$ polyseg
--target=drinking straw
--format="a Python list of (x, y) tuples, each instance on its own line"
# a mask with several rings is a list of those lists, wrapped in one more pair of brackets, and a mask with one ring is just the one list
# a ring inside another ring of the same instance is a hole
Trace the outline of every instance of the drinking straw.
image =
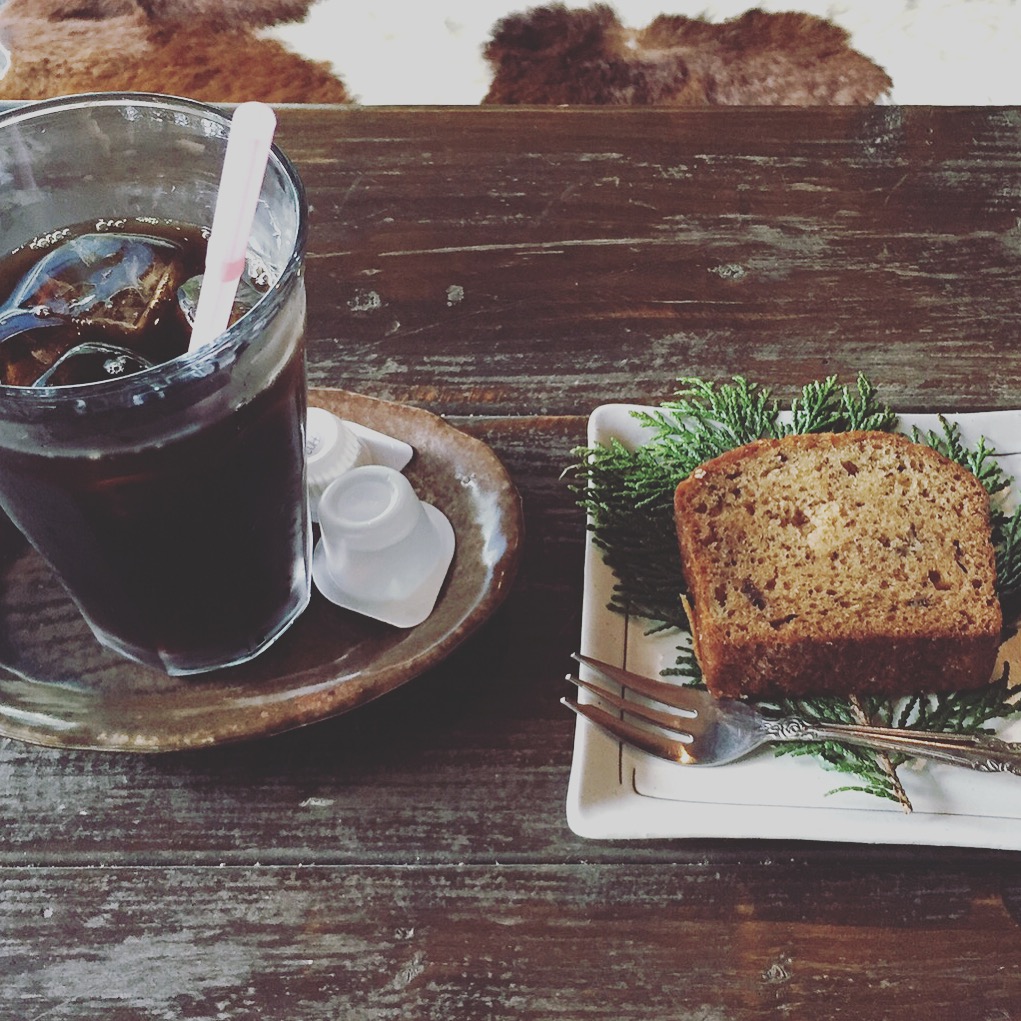
[(211, 342), (227, 328), (241, 275), (246, 266), (246, 252), (276, 123), (275, 114), (269, 106), (256, 102), (244, 102), (237, 107), (232, 118), (207, 250), (203, 280), (196, 308), (189, 348), (190, 353)]

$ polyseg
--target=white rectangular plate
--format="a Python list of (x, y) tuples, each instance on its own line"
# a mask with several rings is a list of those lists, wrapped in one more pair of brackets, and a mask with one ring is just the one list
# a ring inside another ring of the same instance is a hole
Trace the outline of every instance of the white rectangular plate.
[[(585, 720), (578, 719), (567, 801), (567, 821), (576, 834), (593, 839), (662, 838), (766, 838), (1021, 849), (1021, 776), (986, 773), (938, 764), (906, 765), (898, 771), (915, 811), (907, 815), (898, 805), (858, 792), (829, 793), (856, 780), (852, 775), (826, 770), (815, 757), (776, 757), (768, 748), (734, 764), (717, 767), (692, 767), (662, 761), (616, 741)], [(586, 551), (581, 652), (653, 676), (675, 661), (678, 635), (646, 636), (647, 620), (626, 618), (607, 609), (615, 579), (589, 538)], [(984, 435), (1010, 477), (1021, 480), (1021, 411), (945, 416), (959, 424), (964, 442), (971, 445)], [(646, 431), (632, 416), (635, 405), (607, 405), (596, 409), (589, 421), (588, 444), (604, 444), (614, 437), (633, 449), (649, 438)], [(939, 428), (936, 416), (906, 415), (900, 418), (901, 430)], [(1004, 650), (1015, 679), (1021, 666), (1021, 640), (1013, 639)], [(1014, 721), (999, 734), (1007, 740), (1021, 740), (1021, 721)]]

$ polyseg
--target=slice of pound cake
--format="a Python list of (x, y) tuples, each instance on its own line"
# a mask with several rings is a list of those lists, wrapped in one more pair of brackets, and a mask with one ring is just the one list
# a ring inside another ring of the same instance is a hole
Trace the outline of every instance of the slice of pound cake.
[(675, 491), (675, 515), (696, 655), (709, 688), (716, 696), (833, 694), (896, 695), (975, 688), (991, 681), (1003, 622), (995, 588), (995, 558), (990, 535), (989, 496), (972, 473), (934, 450), (895, 433), (851, 432), (798, 435), (750, 443), (698, 467)]

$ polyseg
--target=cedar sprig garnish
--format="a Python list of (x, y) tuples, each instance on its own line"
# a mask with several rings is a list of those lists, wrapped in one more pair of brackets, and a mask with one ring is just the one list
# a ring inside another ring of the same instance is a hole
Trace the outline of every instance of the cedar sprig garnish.
[(934, 430), (923, 431), (914, 426), (911, 433), (913, 440), (926, 444), (967, 469), (978, 478), (991, 497), (1009, 488), (1012, 480), (1003, 470), (995, 458), (995, 452), (987, 443), (984, 437), (980, 438), (974, 449), (965, 448), (961, 438), (959, 425), (939, 415), (941, 433)]
[(997, 583), (999, 596), (1005, 608), (1005, 616), (1010, 616), (1007, 607), (1016, 602), (1021, 590), (1021, 506), (1012, 515), (1000, 514), (998, 518), (994, 517), (993, 526), (994, 547), (996, 555)]
[(859, 374), (854, 389), (838, 386), (837, 377), (831, 376), (822, 381), (807, 384), (803, 389), (802, 396), (792, 402), (792, 423), (787, 433), (837, 432), (857, 430), (890, 431), (896, 427), (897, 416), (878, 400), (876, 389), (863, 374)]
[(890, 725), (910, 729), (941, 731), (951, 730), (963, 733), (989, 733), (988, 724), (994, 720), (1017, 714), (1019, 708), (1011, 701), (1019, 688), (1010, 684), (1008, 664), (1005, 664), (1002, 676), (990, 685), (974, 691), (955, 693), (950, 697), (940, 697), (932, 695), (916, 696), (901, 700), (890, 714)]
[(781, 434), (778, 418), (779, 408), (768, 391), (749, 383), (742, 377), (735, 377), (732, 383), (719, 386), (694, 378), (680, 378), (676, 399), (651, 412), (641, 411), (634, 413), (637, 420), (653, 431), (653, 438), (650, 444), (660, 458), (671, 465), (676, 483), (705, 461), (734, 448), (760, 438), (775, 437)]
[(682, 590), (673, 519), (673, 493), (679, 475), (670, 453), (651, 445), (631, 451), (614, 439), (609, 445), (576, 451), (584, 459), (570, 470), (571, 484), (590, 517), (593, 542), (616, 577), (609, 605), (614, 611), (629, 615), (636, 615), (667, 626), (684, 626), (680, 598)]
[[(647, 618), (649, 631), (677, 630), (681, 638), (674, 666), (663, 672), (701, 683), (680, 598), (683, 588), (673, 516), (673, 495), (677, 484), (703, 462), (753, 440), (807, 432), (897, 429), (897, 415), (878, 398), (876, 388), (861, 374), (852, 387), (840, 386), (834, 376), (805, 385), (785, 416), (769, 390), (739, 377), (720, 385), (689, 377), (680, 378), (676, 398), (653, 410), (633, 413), (650, 432), (649, 442), (632, 451), (619, 442), (574, 450), (577, 460), (565, 473), (581, 507), (587, 512), (592, 540), (617, 578), (609, 605), (612, 611)], [(988, 731), (991, 722), (1021, 714), (1018, 701), (1021, 685), (1011, 685), (1006, 670), (1001, 678), (980, 691), (931, 695), (892, 700), (874, 698), (859, 700), (871, 720), (889, 725), (962, 733)], [(972, 449), (963, 444), (957, 425), (940, 418), (941, 431), (912, 431), (913, 440), (929, 444), (975, 474), (991, 495), (993, 542), (996, 554), (998, 595), (1003, 603), (1021, 596), (1021, 510), (1007, 515), (1001, 503), (1012, 482), (995, 459), (995, 452), (983, 439)], [(842, 787), (897, 801), (897, 780), (882, 769), (873, 753), (828, 742), (776, 746), (777, 755), (814, 755), (829, 768), (854, 776), (857, 783)], [(795, 713), (817, 722), (857, 722), (850, 700), (839, 698), (765, 700), (760, 705), (781, 714)], [(905, 756), (888, 757), (895, 771)]]
[(984, 486), (990, 497), (992, 539), (996, 556), (997, 584), (998, 595), (1005, 608), (1013, 604), (1021, 591), (1021, 506), (1009, 514), (1004, 508), (1002, 499), (1009, 491), (1013, 481), (1003, 470), (996, 458), (996, 453), (982, 436), (972, 450), (963, 445), (958, 424), (940, 416), (939, 420), (941, 431), (912, 429), (912, 439), (927, 444), (972, 472)]

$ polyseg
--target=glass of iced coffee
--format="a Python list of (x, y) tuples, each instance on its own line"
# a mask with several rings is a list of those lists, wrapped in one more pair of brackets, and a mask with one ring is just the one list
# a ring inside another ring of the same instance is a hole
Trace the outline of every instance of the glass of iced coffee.
[(303, 273), (308, 214), (302, 184), (288, 159), (274, 146), (267, 167), (232, 325), (199, 352), (186, 353), (229, 128), (229, 116), (192, 101), (146, 94), (99, 94), (48, 101), (0, 114), (0, 506), (58, 574), (100, 642), (123, 655), (178, 675), (242, 663), (262, 651), (298, 617), (309, 601), (309, 520), (305, 489), (305, 295)]

